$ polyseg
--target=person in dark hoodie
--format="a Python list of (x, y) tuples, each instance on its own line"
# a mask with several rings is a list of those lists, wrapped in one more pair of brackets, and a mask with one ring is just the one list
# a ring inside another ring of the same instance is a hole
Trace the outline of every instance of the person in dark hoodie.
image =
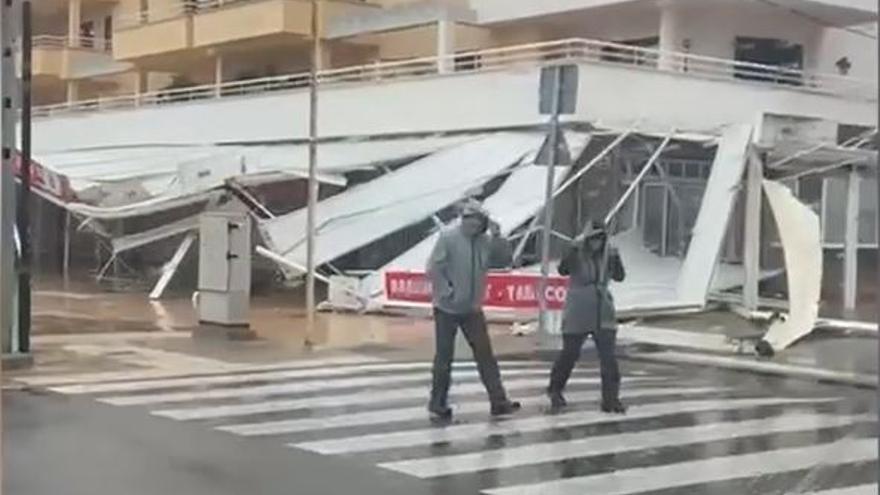
[(570, 277), (562, 322), (563, 347), (553, 366), (547, 391), (552, 412), (558, 412), (566, 406), (563, 390), (580, 355), (587, 336), (592, 336), (597, 348), (600, 364), (602, 399), (601, 410), (608, 413), (624, 414), (626, 409), (619, 399), (620, 375), (615, 353), (617, 327), (614, 300), (608, 286), (609, 280), (622, 281), (625, 277), (625, 272), (619, 252), (610, 245), (604, 223), (597, 221), (587, 222), (583, 234), (577, 238), (560, 263), (558, 270), (561, 275)]
[(447, 404), (456, 335), (460, 327), (472, 350), (479, 374), (489, 396), (491, 415), (496, 416), (509, 414), (520, 409), (520, 404), (509, 400), (502, 384), (498, 365), (493, 352), (482, 307), (486, 285), (486, 277), (489, 270), (508, 267), (513, 259), (510, 246), (500, 235), (500, 230), (478, 203), (472, 202), (463, 207), (459, 224), (443, 229), (429, 259), (427, 271), (432, 281), (436, 347), (432, 373), (433, 381), (428, 410), (433, 421), (449, 421), (453, 412)]

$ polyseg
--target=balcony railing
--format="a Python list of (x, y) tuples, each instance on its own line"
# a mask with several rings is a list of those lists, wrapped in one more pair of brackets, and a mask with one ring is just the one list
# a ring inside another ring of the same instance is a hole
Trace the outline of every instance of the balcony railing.
[[(876, 82), (852, 78), (702, 56), (686, 53), (668, 52), (584, 39), (567, 40), (467, 52), (448, 57), (431, 57), (364, 65), (320, 71), (318, 75), (318, 83), (323, 86), (346, 84), (373, 84), (395, 80), (446, 76), (442, 68), (452, 68), (456, 74), (508, 70), (515, 67), (570, 63), (584, 63), (625, 67), (637, 70), (668, 73), (680, 76), (776, 87), (788, 90), (868, 101), (876, 101)], [(308, 73), (295, 74), (159, 91), (46, 106), (35, 108), (35, 115), (48, 116), (62, 113), (151, 106), (299, 89), (309, 87)]]
[(32, 43), (33, 48), (43, 48), (56, 49), (71, 48), (98, 51), (103, 51), (110, 52), (112, 49), (112, 42), (108, 39), (79, 36), (75, 41), (66, 36), (50, 35), (40, 35), (34, 37)]

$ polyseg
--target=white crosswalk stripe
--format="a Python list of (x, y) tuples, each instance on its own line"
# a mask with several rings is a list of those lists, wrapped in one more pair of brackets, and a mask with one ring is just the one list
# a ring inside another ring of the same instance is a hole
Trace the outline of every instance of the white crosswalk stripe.
[(664, 447), (765, 434), (797, 431), (847, 425), (856, 420), (870, 420), (870, 416), (830, 416), (811, 414), (799, 414), (785, 417), (774, 417), (757, 420), (700, 425), (695, 427), (673, 428), (635, 433), (606, 435), (570, 441), (535, 444), (519, 447), (495, 450), (488, 456), (483, 453), (412, 460), (382, 464), (381, 467), (423, 478), (467, 472), (506, 468), (523, 465), (564, 460), (570, 458), (594, 456), (618, 452)]
[[(319, 441), (313, 441), (294, 444), (291, 446), (324, 454), (346, 454), (433, 444), (440, 442), (466, 441), (503, 434), (512, 434), (595, 424), (608, 421), (608, 416), (602, 413), (590, 410), (551, 416), (540, 416), (522, 419), (512, 419), (504, 422), (457, 425), (441, 429), (431, 428)], [(690, 413), (772, 405), (780, 405), (815, 402), (809, 399), (785, 399), (765, 398), (763, 399), (746, 399), (673, 402), (647, 405), (634, 410), (627, 415), (627, 419), (642, 419), (678, 413)]]
[(833, 460), (834, 463), (866, 461), (877, 458), (877, 439), (850, 439), (841, 442), (800, 448), (779, 449), (771, 455), (763, 453), (718, 457), (709, 459), (644, 468), (617, 471), (608, 474), (567, 479), (483, 491), (490, 495), (580, 495), (587, 494), (622, 495), (692, 485), (751, 476), (758, 476), (804, 469)]
[[(422, 405), (416, 407), (378, 410), (362, 413), (344, 414), (325, 417), (223, 426), (220, 430), (245, 436), (272, 435), (316, 430), (418, 420), (425, 416), (425, 409)], [(663, 388), (634, 389), (629, 390), (627, 394), (630, 398), (682, 394), (718, 392), (716, 388), (704, 387), (682, 388)], [(485, 411), (487, 407), (485, 399), (458, 403), (455, 408), (458, 414), (476, 413)], [(568, 395), (568, 401), (597, 401), (600, 397), (600, 392), (579, 392)], [(517, 398), (524, 406), (537, 406), (546, 402), (546, 395), (542, 394)], [(580, 379), (580, 383), (588, 382), (597, 383), (597, 381)]]
[[(429, 424), (425, 408), (430, 378), (430, 362), (389, 362), (355, 356), (255, 365), (232, 365), (177, 374), (151, 372), (79, 375), (80, 381), (45, 377), (30, 377), (31, 384), (45, 383), (54, 393), (87, 396), (106, 404), (144, 409), (153, 415), (242, 437), (265, 437), (294, 448), (325, 455), (364, 459), (377, 468), (439, 483), (439, 492), (459, 493), (460, 486), (444, 492), (443, 483), (472, 483), (472, 492), (493, 495), (543, 494), (552, 495), (584, 494), (623, 495), (659, 490), (689, 491), (692, 486), (745, 481), (767, 474), (785, 475), (820, 465), (856, 465), (877, 460), (876, 438), (846, 433), (874, 423), (874, 416), (838, 407), (843, 398), (826, 395), (782, 395), (711, 383), (697, 375), (689, 377), (639, 371), (625, 374), (623, 395), (632, 407), (626, 416), (607, 415), (599, 411), (600, 381), (596, 367), (581, 367), (572, 378), (566, 395), (572, 405), (561, 414), (546, 415), (548, 363), (533, 361), (500, 362), (508, 392), (523, 403), (523, 412), (501, 421), (489, 418), (485, 391), (472, 362), (456, 362), (451, 400), (458, 422), (442, 427)], [(811, 495), (866, 495), (873, 492), (870, 479), (852, 479), (850, 487), (815, 489)], [(581, 461), (610, 456), (621, 464), (602, 470)], [(581, 467), (572, 471), (561, 468), (571, 462)], [(677, 456), (660, 455), (659, 451), (688, 453)], [(726, 445), (749, 445), (745, 450), (730, 449)], [(770, 440), (788, 437), (788, 443)]]
[(824, 490), (817, 492), (804, 493), (803, 495), (878, 495), (880, 492), (880, 488), (878, 488), (878, 484), (868, 484), (842, 488)]

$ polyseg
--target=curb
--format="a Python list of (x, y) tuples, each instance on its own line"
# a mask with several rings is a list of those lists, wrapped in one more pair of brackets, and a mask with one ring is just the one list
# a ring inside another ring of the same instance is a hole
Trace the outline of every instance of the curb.
[(774, 376), (782, 376), (821, 382), (847, 385), (860, 388), (878, 389), (878, 378), (874, 375), (852, 373), (765, 361), (700, 353), (693, 353), (670, 351), (644, 352), (635, 353), (631, 352), (621, 357), (625, 359), (648, 361), (669, 364), (681, 364), (713, 367), (737, 371), (748, 372)]

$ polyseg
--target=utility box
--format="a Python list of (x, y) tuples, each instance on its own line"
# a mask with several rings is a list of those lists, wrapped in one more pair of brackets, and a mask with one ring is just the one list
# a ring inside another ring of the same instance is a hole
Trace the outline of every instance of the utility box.
[(201, 323), (235, 327), (249, 327), (249, 305), (251, 278), (251, 219), (246, 213), (228, 212), (212, 212), (203, 214), (200, 219), (200, 232), (198, 302), (199, 318)]

